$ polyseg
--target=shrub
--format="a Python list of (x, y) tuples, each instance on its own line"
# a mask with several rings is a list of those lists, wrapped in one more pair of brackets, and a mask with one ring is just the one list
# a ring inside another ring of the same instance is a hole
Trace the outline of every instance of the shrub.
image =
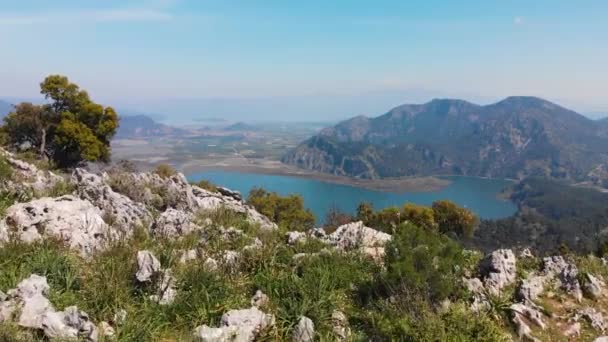
[(402, 215), (403, 219), (408, 221), (420, 227), (427, 229), (433, 230), (437, 229), (437, 224), (435, 221), (434, 212), (432, 208), (409, 203), (404, 206), (402, 211)]
[(460, 207), (450, 201), (444, 200), (433, 202), (432, 208), (435, 220), (437, 223), (440, 231), (444, 233), (453, 233), (459, 236), (472, 237), (475, 230), (478, 224), (478, 219), (470, 210)]
[(457, 286), (466, 260), (462, 248), (455, 242), (442, 234), (424, 229), (411, 224), (402, 224), (386, 248), (386, 263), (387, 269), (386, 284), (392, 292), (410, 291), (414, 290), (430, 300), (437, 301), (444, 299), (456, 294), (460, 290)]
[(298, 195), (281, 196), (274, 192), (269, 192), (260, 188), (253, 188), (250, 193), (247, 202), (255, 207), (261, 213), (265, 215), (284, 229), (303, 231), (313, 228), (315, 223), (315, 217), (309, 209), (305, 209), (302, 197)]
[(177, 172), (171, 165), (167, 164), (161, 164), (157, 166), (153, 172), (163, 178), (168, 178), (176, 174)]

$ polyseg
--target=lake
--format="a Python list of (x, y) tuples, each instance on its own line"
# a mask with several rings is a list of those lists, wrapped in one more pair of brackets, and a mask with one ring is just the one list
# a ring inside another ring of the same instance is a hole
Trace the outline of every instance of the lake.
[(392, 206), (400, 206), (408, 202), (424, 205), (431, 205), (433, 201), (444, 199), (450, 200), (473, 211), (479, 216), (487, 219), (502, 218), (512, 215), (518, 209), (512, 202), (499, 199), (496, 195), (511, 183), (507, 180), (487, 179), (468, 177), (446, 177), (453, 183), (439, 191), (427, 192), (403, 192), (399, 193), (385, 192), (297, 177), (248, 173), (221, 171), (208, 171), (189, 175), (189, 181), (208, 180), (215, 184), (240, 191), (245, 197), (253, 187), (259, 187), (285, 195), (296, 193), (302, 195), (306, 207), (314, 213), (318, 221), (323, 221), (328, 210), (334, 207), (349, 213), (355, 213), (358, 204), (364, 201), (372, 203), (376, 209)]

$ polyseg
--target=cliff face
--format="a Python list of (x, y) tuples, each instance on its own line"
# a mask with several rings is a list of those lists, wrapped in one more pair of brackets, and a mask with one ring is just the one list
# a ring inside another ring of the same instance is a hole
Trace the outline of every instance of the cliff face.
[(341, 175), (366, 178), (437, 174), (454, 174), (490, 177), (522, 178), (532, 175), (580, 181), (588, 180), (599, 184), (596, 171), (608, 165), (608, 138), (604, 124), (590, 119), (552, 103), (534, 97), (512, 97), (491, 105), (481, 106), (458, 100), (435, 100), (423, 105), (406, 105), (398, 107), (377, 118), (356, 117), (324, 130), (285, 155), (282, 162), (304, 168)]

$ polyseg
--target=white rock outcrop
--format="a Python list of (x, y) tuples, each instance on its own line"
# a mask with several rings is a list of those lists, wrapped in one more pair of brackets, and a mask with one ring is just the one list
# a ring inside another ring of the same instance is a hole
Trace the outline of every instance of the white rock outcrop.
[(103, 177), (90, 173), (83, 169), (79, 168), (73, 172), (71, 179), (72, 183), (76, 185), (76, 192), (79, 197), (87, 200), (100, 209), (106, 217), (111, 217), (116, 221), (114, 225), (128, 231), (133, 227), (139, 226), (143, 226), (147, 227), (152, 221), (152, 215), (146, 208), (144, 204), (135, 202), (126, 196), (116, 192), (106, 183)]
[(513, 283), (516, 279), (516, 264), (517, 260), (512, 250), (508, 249), (500, 249), (488, 254), (480, 264), (480, 273), (482, 274), (484, 285), (492, 294), (499, 294), (503, 288)]
[(152, 228), (152, 232), (156, 235), (160, 236), (175, 237), (184, 236), (182, 235), (188, 234), (199, 228), (191, 221), (192, 215), (180, 210), (169, 208), (158, 217)]
[(21, 188), (30, 188), (37, 192), (41, 192), (51, 188), (57, 184), (63, 181), (63, 178), (49, 171), (44, 171), (39, 169), (34, 165), (15, 158), (13, 154), (4, 150), (5, 149), (0, 148), (0, 156), (4, 157), (4, 158), (12, 168), (14, 172), (18, 175), (19, 180), (19, 184), (8, 184), (8, 186), (17, 186)]
[(358, 250), (367, 255), (373, 258), (382, 258), (385, 252), (384, 248), (385, 244), (391, 240), (391, 235), (383, 232), (378, 231), (368, 227), (364, 226), (363, 222), (359, 221), (343, 225), (339, 227), (331, 234), (326, 237), (325, 241), (332, 245), (336, 248), (345, 251), (354, 250)]
[(313, 321), (309, 318), (303, 315), (299, 320), (292, 333), (292, 342), (310, 342), (314, 341), (315, 333), (315, 329)]
[(138, 281), (142, 283), (147, 282), (151, 282), (153, 277), (158, 274), (161, 270), (161, 265), (159, 260), (149, 251), (145, 250), (137, 252), (137, 259), (138, 269), (135, 276)]
[(0, 302), (0, 323), (9, 320), (15, 315), (18, 315), (17, 322), (18, 325), (25, 328), (36, 329), (42, 331), (47, 338), (53, 338), (70, 339), (81, 338), (87, 341), (97, 341), (99, 337), (99, 333), (97, 327), (91, 321), (86, 313), (80, 310), (75, 306), (68, 307), (63, 311), (56, 311), (50, 302), (47, 297), (50, 288), (45, 277), (33, 274), (19, 283), (16, 288), (9, 291), (6, 299)]
[(273, 315), (265, 313), (254, 307), (248, 309), (234, 310), (229, 311), (224, 314), (221, 319), (220, 327), (215, 328), (204, 325), (197, 327), (194, 332), (194, 337), (199, 340), (207, 342), (220, 342), (229, 341), (242, 342), (253, 341), (258, 337), (260, 333), (274, 325), (275, 319)]
[(84, 255), (88, 255), (104, 247), (109, 240), (117, 238), (118, 234), (107, 225), (102, 218), (100, 210), (87, 201), (78, 198), (71, 195), (54, 198), (43, 198), (24, 203), (15, 204), (6, 210), (6, 216), (0, 223), (0, 240), (6, 240), (10, 236), (26, 242), (32, 242), (47, 237), (57, 238), (63, 241), (69, 246), (79, 251)]

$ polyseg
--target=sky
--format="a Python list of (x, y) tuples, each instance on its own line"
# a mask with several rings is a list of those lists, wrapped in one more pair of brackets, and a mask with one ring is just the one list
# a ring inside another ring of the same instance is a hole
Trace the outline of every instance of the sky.
[(417, 1), (387, 0), (309, 0), (303, 1), (269, 0), (0, 0), (0, 98), (29, 99), (38, 97), (38, 84), (48, 74), (64, 74), (89, 92), (96, 101), (126, 110), (162, 114), (165, 119), (184, 122), (199, 117), (226, 117), (243, 119), (332, 120), (363, 114), (378, 115), (401, 103), (422, 102), (438, 97), (461, 98), (479, 103), (489, 103), (511, 95), (531, 95), (543, 97), (582, 112), (608, 112), (608, 0), (431, 0)]

